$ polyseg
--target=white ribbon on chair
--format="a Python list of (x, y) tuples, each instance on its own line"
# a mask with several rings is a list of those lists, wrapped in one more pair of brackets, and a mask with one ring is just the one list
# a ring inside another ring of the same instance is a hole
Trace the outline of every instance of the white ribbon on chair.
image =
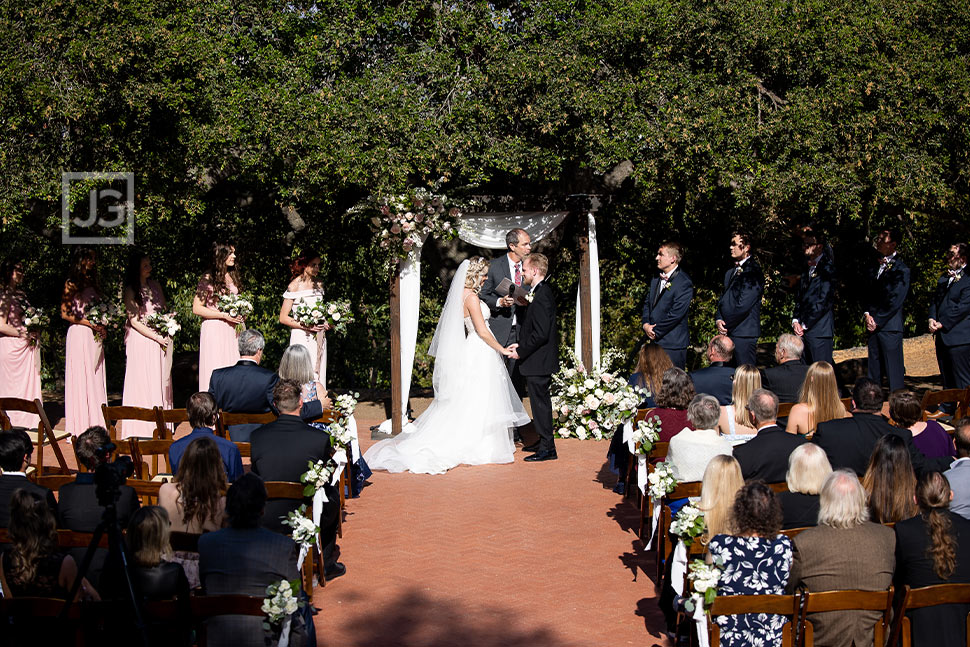
[(652, 527), (650, 537), (644, 549), (650, 551), (654, 537), (660, 530), (658, 527), (660, 517), (661, 505), (661, 501), (654, 501), (653, 504)]
[(347, 451), (342, 448), (335, 451), (332, 457), (337, 466), (334, 471), (331, 477), (331, 485), (335, 487), (339, 484), (340, 477), (344, 469), (348, 462)]
[[(688, 567), (687, 558), (687, 549), (683, 541), (678, 541), (672, 555), (670, 582), (672, 589), (680, 596), (689, 596), (692, 592), (684, 590), (684, 582)], [(696, 599), (692, 619), (696, 625), (699, 647), (708, 647), (709, 639), (707, 628), (707, 620), (702, 599)]]
[(636, 458), (637, 462), (637, 482), (642, 495), (646, 496), (647, 474), (647, 459), (646, 455), (636, 453), (636, 444), (633, 438), (634, 429), (631, 421), (627, 421), (623, 427), (623, 441), (627, 444), (630, 454)]
[(292, 615), (284, 620), (282, 625), (280, 638), (278, 643), (278, 647), (288, 647), (289, 641), (289, 637), (292, 621)]

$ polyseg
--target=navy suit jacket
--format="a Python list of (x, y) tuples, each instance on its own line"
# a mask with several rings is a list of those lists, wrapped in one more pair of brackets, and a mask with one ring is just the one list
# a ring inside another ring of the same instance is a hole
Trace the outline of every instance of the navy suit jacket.
[(930, 305), (929, 317), (939, 322), (943, 327), (938, 333), (947, 346), (970, 344), (970, 276), (965, 268), (963, 277), (958, 281), (954, 281), (947, 287), (949, 277), (946, 273), (938, 280), (933, 299)]
[(519, 370), (522, 376), (550, 376), (559, 370), (558, 354), (558, 339), (556, 316), (556, 302), (555, 289), (543, 279), (533, 290), (533, 300), (522, 319), (517, 352), (519, 356)]
[[(220, 410), (235, 413), (255, 413), (278, 412), (273, 403), (273, 390), (280, 378), (278, 374), (257, 364), (253, 361), (244, 359), (238, 361), (235, 365), (215, 370), (210, 379), (209, 392), (213, 395)], [(317, 400), (304, 403), (301, 409), (301, 417), (310, 420), (317, 418), (322, 414), (322, 404)]]
[(754, 438), (733, 448), (733, 455), (740, 465), (743, 478), (747, 481), (761, 479), (768, 483), (785, 482), (791, 452), (798, 446), (807, 442), (804, 436), (789, 433), (775, 425), (760, 430)]
[(903, 306), (910, 287), (910, 270), (898, 254), (893, 259), (892, 265), (883, 271), (877, 279), (879, 265), (878, 261), (869, 268), (870, 288), (867, 294), (868, 298), (865, 310), (875, 319), (876, 327), (875, 332), (903, 332)]
[(777, 366), (765, 369), (762, 374), (762, 386), (777, 395), (781, 403), (793, 403), (798, 402), (798, 396), (809, 367), (800, 359), (787, 361)]
[(716, 397), (720, 405), (725, 406), (731, 404), (732, 400), (733, 380), (735, 369), (722, 362), (714, 362), (709, 366), (690, 373), (696, 393), (705, 393)]
[(834, 333), (834, 320), (833, 309), (835, 297), (834, 291), (836, 276), (834, 263), (827, 254), (823, 252), (812, 272), (807, 266), (801, 276), (796, 295), (793, 316), (816, 337), (832, 337)]
[(718, 302), (716, 313), (716, 319), (725, 321), (729, 336), (748, 337), (758, 337), (760, 333), (760, 310), (762, 295), (764, 291), (764, 279), (762, 268), (752, 256), (743, 263), (740, 273), (736, 273), (736, 266), (726, 271), (724, 278), (724, 291)]
[(650, 288), (644, 303), (642, 314), (642, 324), (655, 324), (656, 344), (663, 348), (676, 349), (686, 348), (689, 344), (689, 323), (688, 310), (694, 291), (692, 281), (679, 266), (673, 273), (664, 290), (659, 291), (660, 279), (657, 275), (651, 280)]
[(513, 306), (505, 308), (500, 308), (496, 305), (499, 298), (509, 296), (505, 294), (500, 294), (494, 290), (504, 279), (514, 280), (510, 273), (508, 254), (506, 253), (490, 261), (487, 277), (480, 290), (479, 296), (489, 309), (491, 315), (488, 324), (491, 331), (499, 343), (505, 347), (509, 344), (513, 315), (517, 315), (517, 324), (521, 327), (525, 308), (521, 306)]

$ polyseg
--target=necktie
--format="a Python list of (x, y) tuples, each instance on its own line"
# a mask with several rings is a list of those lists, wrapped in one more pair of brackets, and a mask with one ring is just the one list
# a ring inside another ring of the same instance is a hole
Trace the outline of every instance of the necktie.
[(521, 286), (522, 281), (521, 270), (521, 263), (516, 263), (515, 268), (514, 281), (516, 285)]

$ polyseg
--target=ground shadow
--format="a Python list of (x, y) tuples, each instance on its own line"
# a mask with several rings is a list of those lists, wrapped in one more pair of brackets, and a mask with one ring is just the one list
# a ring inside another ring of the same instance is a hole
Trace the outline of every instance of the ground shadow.
[(621, 498), (617, 495), (619, 499), (611, 509), (607, 511), (606, 515), (617, 523), (624, 532), (629, 532), (638, 533), (640, 526), (640, 511), (636, 503), (636, 499), (632, 497), (628, 499)]
[[(515, 626), (521, 618), (516, 612), (482, 603), (472, 606), (455, 601), (432, 597), (417, 588), (401, 593), (397, 599), (351, 622), (344, 633), (354, 636), (352, 644), (388, 647), (450, 647), (458, 645), (465, 647), (566, 647), (569, 643), (563, 642), (553, 629), (539, 626), (528, 629), (519, 629)], [(316, 621), (318, 644), (327, 645), (327, 610), (323, 609)], [(340, 622), (339, 616), (333, 616), (331, 622)]]
[(613, 489), (617, 482), (618, 477), (614, 472), (610, 470), (609, 460), (606, 460), (600, 467), (593, 480), (602, 485), (603, 489)]
[(656, 597), (644, 598), (638, 601), (635, 614), (644, 619), (644, 627), (648, 634), (656, 641), (654, 644), (663, 645), (669, 645), (673, 643), (662, 629), (666, 624), (663, 613), (658, 606)]

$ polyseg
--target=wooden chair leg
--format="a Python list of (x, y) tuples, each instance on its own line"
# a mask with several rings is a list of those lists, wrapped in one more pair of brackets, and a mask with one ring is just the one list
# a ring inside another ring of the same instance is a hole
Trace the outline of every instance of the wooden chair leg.
[(341, 474), (339, 485), (339, 500), (340, 504), (338, 513), (337, 528), (337, 536), (342, 538), (342, 526), (345, 508), (346, 497), (345, 493), (350, 483), (348, 473), (352, 466), (348, 464), (346, 468)]

